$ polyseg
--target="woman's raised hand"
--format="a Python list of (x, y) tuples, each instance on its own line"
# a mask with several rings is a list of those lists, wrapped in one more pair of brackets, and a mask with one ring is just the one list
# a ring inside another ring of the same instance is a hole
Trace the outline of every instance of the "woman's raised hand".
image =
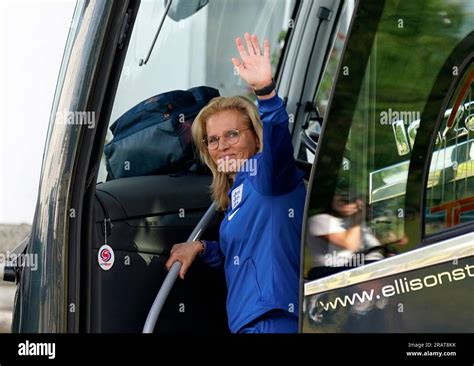
[(262, 54), (257, 36), (245, 33), (244, 38), (245, 36), (246, 50), (240, 37), (236, 37), (236, 46), (241, 58), (242, 59), (232, 58), (232, 62), (238, 71), (241, 78), (253, 89), (260, 89), (268, 85), (272, 82), (272, 70), (270, 56), (270, 49), (269, 42), (266, 38), (264, 41), (264, 49)]

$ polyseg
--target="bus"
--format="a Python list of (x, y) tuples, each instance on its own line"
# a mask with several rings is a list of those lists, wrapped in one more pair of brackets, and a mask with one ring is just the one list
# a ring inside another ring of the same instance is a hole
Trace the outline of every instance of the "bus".
[[(45, 145), (37, 203), (31, 234), (13, 253), (38, 256), (36, 271), (26, 266), (4, 267), (3, 278), (17, 282), (12, 331), (19, 333), (141, 333), (150, 308), (167, 274), (164, 266), (173, 244), (185, 241), (211, 205), (209, 172), (129, 176), (113, 179), (104, 149), (113, 140), (112, 125), (121, 116), (143, 100), (165, 92), (203, 86), (215, 88), (223, 96), (242, 95), (255, 99), (231, 66), (235, 37), (249, 31), (270, 40), (274, 78), (290, 118), (289, 123), (296, 163), (304, 171), (307, 190), (301, 241), (300, 303), (294, 311), (299, 313), (301, 333), (374, 333), (473, 332), (474, 281), (474, 3), (470, 0), (428, 0), (421, 2), (405, 0), (126, 0), (122, 1), (78, 0), (64, 53)], [(196, 261), (183, 281), (176, 281), (154, 330), (157, 334), (229, 334), (225, 308), (226, 290), (224, 273)], [(217, 239), (222, 214), (218, 212), (203, 229), (202, 238)], [(114, 263), (105, 269), (97, 259), (104, 244), (111, 248)], [(64, 119), (69, 112), (85, 113), (77, 119)]]

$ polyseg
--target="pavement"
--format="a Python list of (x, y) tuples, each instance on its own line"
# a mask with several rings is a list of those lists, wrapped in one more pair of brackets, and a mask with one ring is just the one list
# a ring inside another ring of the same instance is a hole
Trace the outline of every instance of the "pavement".
[[(16, 288), (15, 284), (1, 281), (0, 284), (0, 333), (9, 333), (11, 325), (13, 304)], [(17, 244), (29, 234), (31, 230), (31, 226), (27, 224), (12, 225), (10, 224), (0, 224), (0, 254), (3, 254), (9, 250), (13, 249)]]
[(0, 333), (9, 333), (12, 319), (12, 312), (13, 304), (16, 288), (15, 284), (7, 284), (5, 285), (0, 285)]

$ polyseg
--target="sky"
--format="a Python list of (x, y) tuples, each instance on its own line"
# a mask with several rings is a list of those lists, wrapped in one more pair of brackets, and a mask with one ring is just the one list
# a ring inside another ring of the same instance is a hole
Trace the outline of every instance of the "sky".
[(0, 0), (0, 48), (2, 57), (0, 57), (0, 224), (11, 223), (32, 223), (38, 193), (39, 177), (50, 113), (60, 66), (76, 1), (72, 0)]

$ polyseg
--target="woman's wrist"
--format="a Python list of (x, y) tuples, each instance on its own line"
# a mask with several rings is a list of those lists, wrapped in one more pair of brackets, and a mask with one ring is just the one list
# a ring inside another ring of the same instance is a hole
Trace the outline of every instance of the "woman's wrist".
[(204, 253), (206, 245), (204, 240), (198, 240), (194, 242), (197, 244), (198, 255), (200, 256)]
[(256, 97), (260, 100), (264, 100), (273, 98), (276, 94), (276, 92), (274, 89), (270, 94), (266, 95), (261, 95)]
[(264, 97), (262, 98), (270, 97), (271, 94), (274, 93), (276, 87), (275, 83), (273, 79), (268, 80), (270, 81), (265, 81), (254, 86), (253, 85), (253, 89), (257, 97)]
[(273, 83), (273, 79), (271, 78), (251, 86), (255, 90), (261, 89), (268, 86), (269, 85)]

